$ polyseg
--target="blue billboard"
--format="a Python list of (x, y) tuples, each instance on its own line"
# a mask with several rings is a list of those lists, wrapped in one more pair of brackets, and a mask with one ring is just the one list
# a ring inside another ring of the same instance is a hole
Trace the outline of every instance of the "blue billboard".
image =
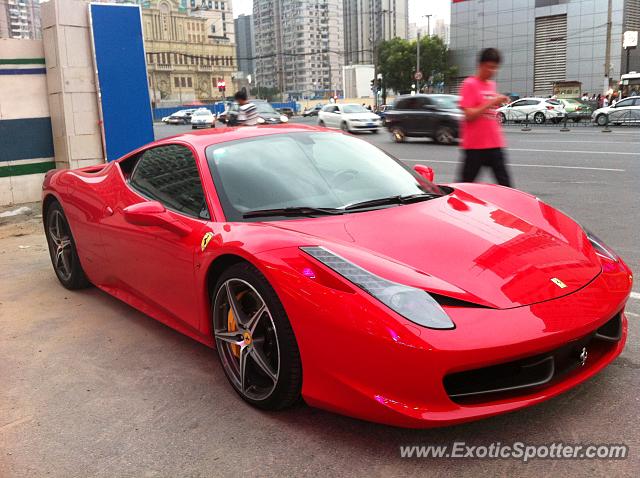
[(154, 140), (151, 105), (149, 94), (140, 7), (136, 5), (91, 4), (89, 8), (100, 101), (106, 161), (117, 159), (132, 150)]

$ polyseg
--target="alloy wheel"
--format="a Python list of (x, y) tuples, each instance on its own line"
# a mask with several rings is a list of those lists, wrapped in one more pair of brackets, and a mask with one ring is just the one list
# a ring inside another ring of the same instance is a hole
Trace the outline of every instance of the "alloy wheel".
[(50, 249), (52, 253), (53, 265), (56, 271), (62, 280), (66, 281), (70, 280), (72, 273), (72, 247), (71, 238), (67, 222), (60, 210), (54, 210), (48, 223), (48, 236), (50, 243)]
[(272, 315), (265, 301), (252, 285), (241, 279), (233, 278), (224, 282), (219, 288), (215, 297), (213, 322), (215, 338), (222, 364), (232, 384), (243, 396), (254, 401), (266, 400), (272, 395), (278, 383), (280, 368), (280, 348)]

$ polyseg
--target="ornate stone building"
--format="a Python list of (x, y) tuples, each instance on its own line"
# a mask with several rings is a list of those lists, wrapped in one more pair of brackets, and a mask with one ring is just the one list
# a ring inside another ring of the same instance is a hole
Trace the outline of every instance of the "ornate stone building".
[(195, 101), (205, 102), (223, 99), (223, 93), (218, 90), (218, 81), (222, 80), (226, 82), (226, 97), (234, 93), (232, 78), (237, 66), (232, 5), (231, 0), (222, 1), (202, 0), (152, 0), (141, 2), (143, 27), (151, 100), (155, 106), (183, 104)]

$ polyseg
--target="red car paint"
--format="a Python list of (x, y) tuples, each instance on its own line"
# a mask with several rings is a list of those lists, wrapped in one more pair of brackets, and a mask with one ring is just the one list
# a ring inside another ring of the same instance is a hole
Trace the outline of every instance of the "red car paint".
[[(458, 184), (451, 194), (430, 201), (349, 215), (266, 222), (226, 222), (205, 157), (205, 148), (213, 144), (272, 134), (322, 130), (305, 126), (288, 125), (195, 132), (157, 141), (130, 154), (161, 144), (180, 144), (191, 148), (197, 161), (212, 220), (198, 220), (167, 210), (162, 217), (171, 227), (148, 222), (143, 213), (158, 207), (129, 188), (119, 163), (131, 155), (106, 165), (47, 174), (43, 187), (44, 205), (55, 196), (67, 214), (83, 268), (93, 284), (165, 324), (209, 346), (213, 346), (210, 312), (211, 270), (230, 254), (252, 263), (267, 277), (283, 304), (296, 336), (303, 366), (303, 397), (309, 404), (367, 420), (405, 427), (430, 427), (457, 423), (510, 411), (544, 401), (591, 377), (618, 356), (625, 345), (627, 322), (623, 309), (631, 291), (632, 273), (622, 260), (613, 260), (596, 253), (580, 226), (567, 216), (524, 192), (492, 185)], [(623, 337), (613, 345), (592, 349), (585, 364), (542, 388), (463, 405), (449, 399), (442, 382), (447, 374), (511, 361), (549, 351), (592, 333), (620, 312)], [(410, 322), (298, 249), (302, 246), (323, 246), (384, 278), (464, 302), (442, 305), (457, 327), (452, 330), (431, 330)], [(204, 252), (200, 242), (207, 231), (214, 235)], [(568, 287), (559, 289), (549, 279), (559, 277)]]

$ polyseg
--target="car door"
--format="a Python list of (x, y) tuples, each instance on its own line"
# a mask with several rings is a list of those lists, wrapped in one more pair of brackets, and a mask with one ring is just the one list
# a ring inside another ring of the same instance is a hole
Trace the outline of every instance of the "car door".
[(439, 119), (440, 115), (436, 103), (428, 97), (418, 97), (418, 109), (415, 115), (415, 130), (417, 134), (429, 136), (433, 135), (438, 126)]
[(620, 101), (611, 107), (609, 114), (609, 123), (622, 123), (629, 122), (633, 121), (633, 112), (635, 101), (636, 100), (632, 98), (628, 98)]
[(524, 121), (528, 112), (529, 105), (527, 100), (522, 99), (512, 103), (511, 107), (507, 109), (507, 119), (515, 121)]
[[(210, 216), (194, 153), (188, 146), (179, 144), (169, 144), (151, 148), (128, 160), (135, 163), (124, 187), (120, 188), (106, 208), (102, 229), (110, 271), (110, 286), (141, 301), (143, 308), (150, 308), (183, 323), (197, 331), (199, 325), (193, 313), (194, 304), (199, 302), (195, 280), (195, 254), (202, 240), (204, 228)], [(141, 225), (133, 223), (128, 213), (134, 205), (149, 205), (153, 200), (161, 203), (166, 209), (164, 218), (173, 221), (170, 229), (155, 225)]]
[(325, 123), (327, 127), (336, 128), (339, 124), (339, 119), (340, 115), (338, 113), (339, 109), (337, 105), (326, 106), (325, 114), (323, 115)]

